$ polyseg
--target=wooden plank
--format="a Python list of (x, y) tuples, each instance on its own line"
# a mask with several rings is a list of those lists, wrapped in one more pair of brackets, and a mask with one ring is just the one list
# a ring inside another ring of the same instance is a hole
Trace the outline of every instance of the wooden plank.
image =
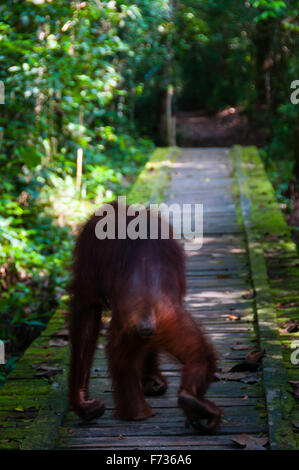
[[(67, 440), (68, 448), (71, 449), (78, 446), (86, 448), (126, 448), (131, 446), (144, 449), (151, 447), (158, 449), (162, 446), (170, 446), (177, 447), (181, 446), (188, 447), (221, 446), (229, 446), (233, 447), (233, 444), (229, 436), (178, 436), (167, 436), (162, 441), (160, 436), (148, 436), (131, 436), (124, 439), (118, 436), (114, 437), (106, 437), (98, 436), (94, 438), (85, 438), (84, 441), (80, 438), (73, 438), (70, 445), (70, 440)], [(59, 446), (63, 447), (64, 443), (63, 439), (61, 439)]]
[[(251, 384), (249, 385), (245, 383), (233, 381), (222, 381), (211, 384), (207, 396), (211, 398), (214, 397), (240, 397), (242, 398), (246, 395), (253, 397), (263, 397), (263, 390), (260, 384)], [(168, 380), (169, 386), (167, 393), (162, 397), (157, 398), (158, 403), (163, 403), (162, 400), (175, 399), (177, 394), (178, 389), (180, 382), (180, 373), (176, 377), (173, 376)], [(99, 388), (103, 389), (106, 396), (111, 389), (111, 383), (110, 378), (91, 378), (90, 385), (90, 389), (93, 394), (95, 394)]]
[[(213, 397), (213, 401), (220, 407), (243, 407), (256, 405), (261, 402), (260, 397), (250, 397), (246, 399), (239, 397)], [(170, 397), (148, 398), (147, 401), (151, 407), (155, 408), (159, 408), (166, 409), (173, 408), (178, 409), (177, 400), (177, 396)], [(98, 395), (103, 397), (106, 404), (106, 409), (114, 409), (114, 403), (112, 397), (108, 393), (104, 393), (98, 390)]]
[[(80, 438), (82, 441), (88, 438), (105, 437), (119, 437), (120, 435), (124, 437), (137, 437), (141, 435), (152, 436), (161, 436), (163, 440), (169, 436), (193, 436), (196, 440), (196, 435), (191, 427), (187, 428), (183, 422), (179, 423), (159, 424), (148, 423), (148, 424), (112, 426), (106, 427), (88, 427), (90, 428), (81, 427), (80, 429), (69, 426), (61, 430), (59, 435), (65, 442), (68, 441), (70, 445), (74, 439)], [(267, 426), (248, 423), (238, 424), (240, 425), (222, 425), (221, 431), (221, 435), (226, 435), (245, 433), (263, 433), (267, 431)]]
[[(223, 407), (225, 414), (225, 419), (222, 425), (228, 424), (233, 425), (240, 425), (246, 423), (264, 424), (266, 418), (265, 413), (265, 406), (259, 401), (258, 405), (249, 405), (242, 408), (242, 415), (237, 407)], [(88, 423), (81, 421), (79, 417), (74, 412), (70, 411), (64, 421), (63, 427), (67, 427), (75, 424), (79, 427), (91, 427), (130, 426), (134, 426), (139, 422), (125, 422), (118, 420), (114, 417), (114, 409), (107, 409), (103, 416)], [(150, 426), (156, 424), (185, 423), (185, 418), (181, 410), (177, 408), (167, 408), (169, 409), (159, 408), (154, 409), (155, 414), (147, 420), (139, 423)]]
[(267, 270), (264, 256), (263, 247), (258, 238), (258, 234), (254, 227), (254, 222), (252, 219), (252, 210), (248, 187), (248, 182), (242, 166), (242, 150), (237, 146), (233, 151), (235, 159), (236, 173), (240, 194), (240, 205), (245, 229), (248, 241), (250, 263), (255, 292), (255, 299), (256, 305), (261, 347), (267, 351), (266, 356), (263, 361), (263, 371), (266, 395), (270, 443), (272, 449), (295, 448), (294, 437), (291, 427), (287, 423), (287, 414), (286, 405), (288, 401), (288, 379), (283, 360), (283, 356), (280, 342), (278, 336), (278, 328), (275, 310), (269, 286)]

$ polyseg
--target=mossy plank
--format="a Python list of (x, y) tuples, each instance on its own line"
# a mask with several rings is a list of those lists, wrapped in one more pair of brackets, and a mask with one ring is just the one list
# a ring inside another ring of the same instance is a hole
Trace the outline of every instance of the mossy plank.
[(175, 161), (180, 150), (176, 147), (169, 148), (157, 148), (152, 154), (144, 169), (140, 174), (127, 197), (127, 201), (129, 204), (136, 203), (148, 204), (149, 203), (160, 203), (163, 199), (164, 192), (168, 185), (170, 176), (170, 172), (169, 170), (173, 162)]
[[(263, 361), (263, 369), (271, 447), (274, 449), (295, 448), (296, 444), (291, 422), (294, 405), (294, 401), (289, 393), (288, 374), (286, 367), (287, 361), (282, 339), (278, 328), (276, 307), (279, 302), (296, 301), (298, 297), (297, 291), (291, 291), (291, 287), (285, 279), (280, 279), (280, 287), (275, 289), (270, 280), (275, 265), (279, 275), (282, 266), (286, 267), (298, 265), (296, 249), (290, 237), (290, 230), (276, 200), (273, 188), (267, 177), (256, 147), (244, 148), (236, 145), (232, 150), (236, 171), (236, 178), (238, 182), (240, 194), (240, 209), (247, 237), (252, 276), (254, 282), (256, 309), (260, 335), (260, 346), (266, 349), (267, 353)], [(297, 274), (293, 268), (292, 275)]]

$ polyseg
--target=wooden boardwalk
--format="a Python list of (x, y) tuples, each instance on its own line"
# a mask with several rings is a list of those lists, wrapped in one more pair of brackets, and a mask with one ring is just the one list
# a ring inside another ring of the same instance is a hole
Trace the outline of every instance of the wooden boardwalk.
[[(187, 288), (186, 306), (210, 337), (219, 354), (219, 381), (213, 383), (207, 395), (222, 408), (225, 414), (219, 430), (210, 435), (199, 434), (192, 428), (186, 428), (184, 415), (177, 405), (177, 394), (180, 378), (180, 366), (163, 354), (161, 358), (162, 368), (169, 381), (169, 389), (165, 396), (147, 399), (156, 414), (149, 420), (138, 422), (124, 422), (114, 419), (112, 394), (104, 354), (104, 338), (100, 336), (91, 375), (91, 394), (105, 399), (107, 408), (104, 416), (86, 425), (67, 406), (67, 381), (69, 356), (68, 333), (65, 327), (66, 305), (63, 300), (47, 327), (26, 351), (0, 391), (0, 449), (104, 449), (109, 451), (134, 449), (163, 450), (239, 449), (235, 442), (242, 433), (253, 448), (299, 449), (298, 365), (294, 348), (299, 341), (299, 296), (298, 292), (299, 262), (298, 253), (256, 148), (235, 146), (231, 149), (157, 149), (136, 182), (133, 200), (142, 200), (145, 194), (156, 202), (163, 193), (167, 203), (201, 203), (204, 209), (204, 238), (202, 247), (198, 240), (185, 243)], [(255, 349), (265, 349), (266, 353), (256, 371), (230, 372), (231, 368), (240, 365), (248, 353)], [(257, 443), (251, 441), (256, 438), (263, 438)], [(171, 174), (170, 183), (168, 179), (169, 166)]]
[(252, 283), (244, 229), (237, 223), (236, 208), (232, 193), (232, 163), (228, 149), (184, 149), (171, 170), (171, 181), (165, 199), (166, 203), (202, 203), (204, 208), (204, 239), (201, 247), (195, 242), (185, 243), (187, 261), (186, 272), (187, 284), (186, 307), (201, 324), (213, 342), (219, 354), (219, 372), (222, 378), (210, 387), (208, 395), (218, 405), (223, 408), (225, 415), (219, 431), (211, 435), (199, 434), (191, 428), (186, 428), (183, 413), (177, 406), (177, 393), (180, 377), (180, 366), (172, 362), (170, 357), (162, 356), (162, 368), (169, 381), (169, 389), (165, 396), (147, 399), (156, 414), (144, 422), (120, 422), (113, 417), (113, 404), (110, 381), (107, 374), (103, 345), (98, 347), (91, 376), (91, 395), (104, 397), (107, 407), (104, 417), (85, 425), (72, 411), (68, 412), (60, 428), (55, 449), (177, 449), (237, 449), (231, 438), (242, 433), (258, 437), (268, 437), (268, 431), (265, 394), (261, 372), (245, 374), (235, 381), (231, 375), (225, 375), (229, 368), (239, 363), (248, 352), (259, 347), (254, 300), (251, 295)]

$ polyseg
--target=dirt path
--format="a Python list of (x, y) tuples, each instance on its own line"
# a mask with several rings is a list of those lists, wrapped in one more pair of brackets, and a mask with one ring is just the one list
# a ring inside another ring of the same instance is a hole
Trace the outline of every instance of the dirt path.
[(181, 112), (176, 115), (177, 131), (177, 141), (180, 146), (191, 147), (229, 147), (236, 144), (245, 145), (252, 145), (263, 146), (265, 143), (266, 135), (265, 130), (261, 129), (257, 123), (250, 123), (247, 115), (236, 108), (229, 108), (210, 115), (202, 112)]

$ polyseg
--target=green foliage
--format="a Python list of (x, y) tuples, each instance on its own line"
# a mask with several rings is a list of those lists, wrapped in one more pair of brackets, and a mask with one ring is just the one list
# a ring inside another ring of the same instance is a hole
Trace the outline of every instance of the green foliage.
[(178, 104), (182, 109), (203, 109), (209, 111), (213, 111), (236, 105), (248, 105), (252, 95), (252, 90), (250, 82), (252, 72), (251, 68), (252, 62), (252, 46), (250, 39), (254, 14), (247, 4), (234, 0), (225, 1), (225, 9), (222, 2), (188, 0), (183, 2), (176, 18), (177, 27), (179, 32), (177, 39), (180, 45), (176, 50), (176, 57), (180, 64), (177, 86), (181, 91)]
[[(123, 194), (134, 181), (153, 147), (142, 118), (146, 114), (144, 105), (151, 114), (150, 102), (163, 88), (163, 66), (167, 51), (163, 24), (167, 21), (168, 9), (163, 0), (138, 0), (133, 4), (128, 1), (103, 1), (91, 0), (87, 2), (63, 1), (9, 0), (0, 6), (0, 80), (5, 84), (5, 104), (1, 105), (0, 126), (0, 311), (0, 338), (7, 338), (7, 349), (10, 355), (25, 348), (47, 322), (65, 291), (68, 280), (68, 267), (71, 261), (73, 234), (78, 224), (88, 216), (94, 205), (112, 199), (118, 194)], [(83, 176), (80, 191), (76, 187), (76, 160), (79, 147), (83, 150)], [(135, 107), (142, 109), (139, 121), (135, 119)], [(9, 361), (0, 378), (11, 369)]]
[(13, 371), (16, 366), (18, 359), (19, 361), (19, 356), (11, 356), (6, 362), (4, 365), (0, 365), (0, 386), (6, 381), (6, 377), (9, 373)]
[(291, 83), (299, 78), (298, 41), (298, 18), (299, 10), (297, 1), (253, 0), (246, 1), (230, 0), (224, 2), (189, 0), (176, 2), (174, 17), (176, 32), (173, 36), (173, 47), (176, 70), (175, 74), (177, 107), (184, 110), (201, 110), (214, 112), (225, 108), (236, 107), (247, 112), (253, 127), (262, 131), (266, 142), (263, 153), (267, 169), (281, 200), (288, 203), (286, 195), (293, 169), (299, 182), (299, 164), (294, 166), (294, 162), (299, 160), (299, 146), (295, 144), (299, 139), (299, 121), (298, 106), (290, 102)]

